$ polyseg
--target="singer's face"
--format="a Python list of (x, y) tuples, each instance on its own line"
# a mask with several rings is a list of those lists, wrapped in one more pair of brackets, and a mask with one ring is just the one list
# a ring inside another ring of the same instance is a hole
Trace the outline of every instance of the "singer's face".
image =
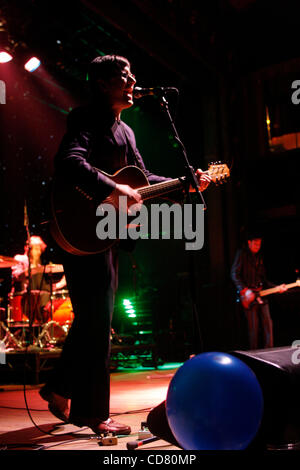
[(131, 107), (133, 104), (133, 92), (134, 86), (136, 82), (135, 76), (131, 73), (129, 65), (127, 65), (115, 76), (104, 82), (103, 89), (108, 100), (113, 110), (117, 115), (124, 109)]

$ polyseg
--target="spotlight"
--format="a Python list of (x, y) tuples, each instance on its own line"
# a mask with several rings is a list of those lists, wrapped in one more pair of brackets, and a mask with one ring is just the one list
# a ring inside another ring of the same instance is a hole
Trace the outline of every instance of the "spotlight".
[(7, 52), (3, 50), (1, 51), (0, 52), (0, 63), (6, 63), (12, 60), (13, 59), (12, 55)]
[(36, 70), (41, 64), (41, 62), (38, 58), (34, 57), (32, 57), (25, 63), (24, 67), (28, 72), (32, 72)]

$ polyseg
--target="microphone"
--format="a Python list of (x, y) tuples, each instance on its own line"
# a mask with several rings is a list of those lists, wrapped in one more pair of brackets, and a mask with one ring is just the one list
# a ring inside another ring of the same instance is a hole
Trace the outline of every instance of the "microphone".
[(136, 100), (145, 96), (153, 95), (158, 96), (162, 95), (163, 93), (174, 92), (179, 93), (178, 89), (174, 87), (159, 87), (147, 88), (135, 87), (133, 91), (133, 95)]

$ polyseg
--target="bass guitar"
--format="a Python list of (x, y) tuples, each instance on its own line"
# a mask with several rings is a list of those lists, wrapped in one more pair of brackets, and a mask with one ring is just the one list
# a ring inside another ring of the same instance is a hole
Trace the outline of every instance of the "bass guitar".
[[(248, 309), (254, 301), (254, 300), (258, 299), (258, 300), (263, 297), (278, 293), (281, 291), (281, 285), (262, 290), (258, 290), (252, 289), (253, 295), (252, 297), (248, 297), (244, 295), (240, 295), (242, 306), (246, 309)], [(285, 285), (286, 289), (291, 289), (300, 286), (300, 279), (298, 279), (298, 280), (293, 283), (292, 283)]]

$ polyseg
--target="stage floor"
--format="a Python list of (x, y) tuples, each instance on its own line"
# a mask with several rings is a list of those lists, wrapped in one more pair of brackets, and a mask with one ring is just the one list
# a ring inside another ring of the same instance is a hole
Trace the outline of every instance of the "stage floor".
[[(0, 385), (0, 444), (3, 449), (6, 444), (8, 450), (15, 448), (21, 450), (44, 446), (43, 450), (104, 450), (108, 451), (121, 450), (127, 450), (127, 443), (138, 439), (138, 433), (141, 429), (141, 423), (146, 421), (150, 409), (156, 406), (166, 399), (166, 395), (169, 383), (177, 369), (162, 370), (155, 369), (151, 370), (117, 372), (111, 373), (111, 415), (115, 416), (116, 420), (130, 425), (132, 429), (131, 435), (124, 437), (117, 437), (117, 445), (99, 446), (99, 440), (90, 438), (96, 436), (87, 428), (80, 428), (70, 425), (54, 426), (61, 423), (48, 411), (47, 403), (40, 398), (39, 393), (40, 386), (26, 385), (26, 399), (34, 421), (39, 427), (41, 431), (34, 426), (27, 413), (22, 385)], [(178, 450), (178, 448), (162, 440), (140, 446), (137, 450)], [(44, 435), (42, 431), (55, 433), (55, 435)], [(76, 434), (66, 435), (62, 434), (75, 432)]]

